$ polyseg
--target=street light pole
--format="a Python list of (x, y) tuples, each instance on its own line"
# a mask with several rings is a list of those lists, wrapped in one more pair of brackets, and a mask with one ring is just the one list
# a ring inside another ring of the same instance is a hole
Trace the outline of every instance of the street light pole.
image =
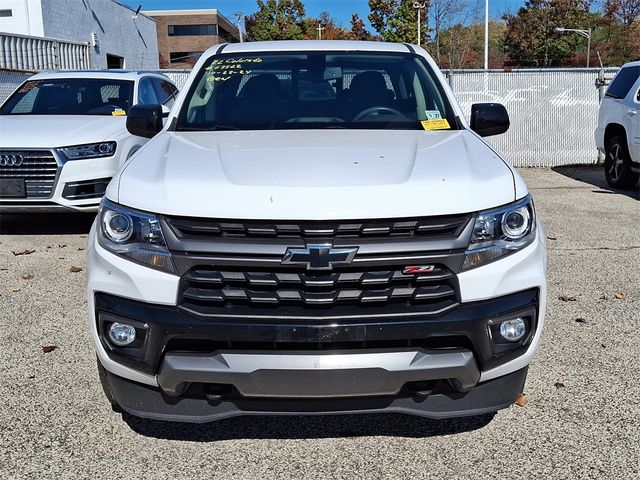
[(243, 35), (241, 27), (242, 20), (244, 16), (242, 12), (237, 12), (233, 15), (235, 15), (237, 19), (237, 26), (239, 37), (240, 44), (241, 43), (243, 43)]
[(589, 68), (590, 64), (590, 55), (591, 43), (592, 29), (590, 28), (586, 30), (580, 29), (574, 29), (558, 27), (553, 30), (559, 33), (575, 33), (586, 38), (587, 38), (587, 52), (586, 67)]
[(426, 2), (421, 3), (417, 1), (413, 1), (413, 8), (416, 9), (417, 13), (417, 42), (418, 46), (421, 46), (421, 11), (426, 8)]
[(485, 16), (484, 49), (484, 70), (488, 70), (489, 45), (489, 0), (485, 0)]

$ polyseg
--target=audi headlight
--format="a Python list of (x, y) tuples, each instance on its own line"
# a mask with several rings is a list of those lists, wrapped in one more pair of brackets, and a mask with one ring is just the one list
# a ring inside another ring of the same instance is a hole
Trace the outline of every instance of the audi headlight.
[(117, 142), (109, 141), (111, 142), (106, 142), (87, 144), (59, 148), (68, 160), (78, 160), (113, 156), (116, 150)]
[(465, 254), (465, 258), (462, 269), (467, 270), (484, 265), (517, 251), (532, 243), (535, 237), (536, 223), (534, 206), (531, 197), (527, 196), (523, 199), (509, 205), (494, 209), (480, 212), (476, 219), (471, 239)]
[(176, 273), (170, 253), (166, 245), (158, 219), (155, 215), (134, 210), (111, 202), (107, 199), (103, 199), (98, 215), (98, 224), (97, 233), (98, 243), (104, 248), (110, 252), (154, 269), (169, 273)]

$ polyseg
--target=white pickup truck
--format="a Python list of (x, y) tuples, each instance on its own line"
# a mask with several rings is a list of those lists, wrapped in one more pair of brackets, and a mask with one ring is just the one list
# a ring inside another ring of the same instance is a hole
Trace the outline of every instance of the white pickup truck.
[(133, 105), (150, 104), (161, 104), (166, 115), (177, 96), (177, 88), (168, 77), (155, 72), (113, 71), (63, 71), (38, 73), (21, 84), (0, 107), (0, 212), (69, 211), (97, 211), (99, 203), (110, 180), (118, 169), (148, 138), (132, 135), (126, 130), (126, 115)]
[(163, 128), (160, 106), (132, 107), (126, 122), (132, 135), (154, 137), (131, 158), (109, 185), (88, 241), (88, 289), (89, 323), (98, 356), (98, 368), (105, 393), (113, 405), (137, 416), (166, 420), (205, 422), (236, 415), (401, 412), (432, 417), (478, 415), (508, 407), (523, 390), (526, 374), (543, 330), (546, 292), (546, 259), (544, 235), (525, 183), (511, 165), (480, 138), (506, 131), (510, 123), (505, 108), (497, 104), (473, 104), (469, 124), (433, 60), (420, 46), (371, 42), (327, 41), (284, 41), (220, 45), (206, 51), (196, 65)]

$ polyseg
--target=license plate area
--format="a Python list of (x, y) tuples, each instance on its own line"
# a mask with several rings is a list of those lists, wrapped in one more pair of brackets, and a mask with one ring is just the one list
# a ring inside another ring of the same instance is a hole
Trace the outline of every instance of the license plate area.
[(26, 197), (25, 179), (0, 179), (0, 197)]

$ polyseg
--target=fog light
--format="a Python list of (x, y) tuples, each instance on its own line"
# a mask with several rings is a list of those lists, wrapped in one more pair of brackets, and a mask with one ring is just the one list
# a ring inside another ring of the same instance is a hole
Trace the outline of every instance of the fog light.
[(112, 323), (109, 329), (108, 333), (110, 341), (114, 344), (118, 346), (125, 346), (131, 344), (135, 340), (136, 336), (136, 331), (134, 327), (130, 325), (118, 323)]
[(519, 318), (503, 321), (500, 325), (500, 333), (503, 338), (511, 342), (515, 342), (523, 338), (526, 333), (526, 324), (523, 318)]

